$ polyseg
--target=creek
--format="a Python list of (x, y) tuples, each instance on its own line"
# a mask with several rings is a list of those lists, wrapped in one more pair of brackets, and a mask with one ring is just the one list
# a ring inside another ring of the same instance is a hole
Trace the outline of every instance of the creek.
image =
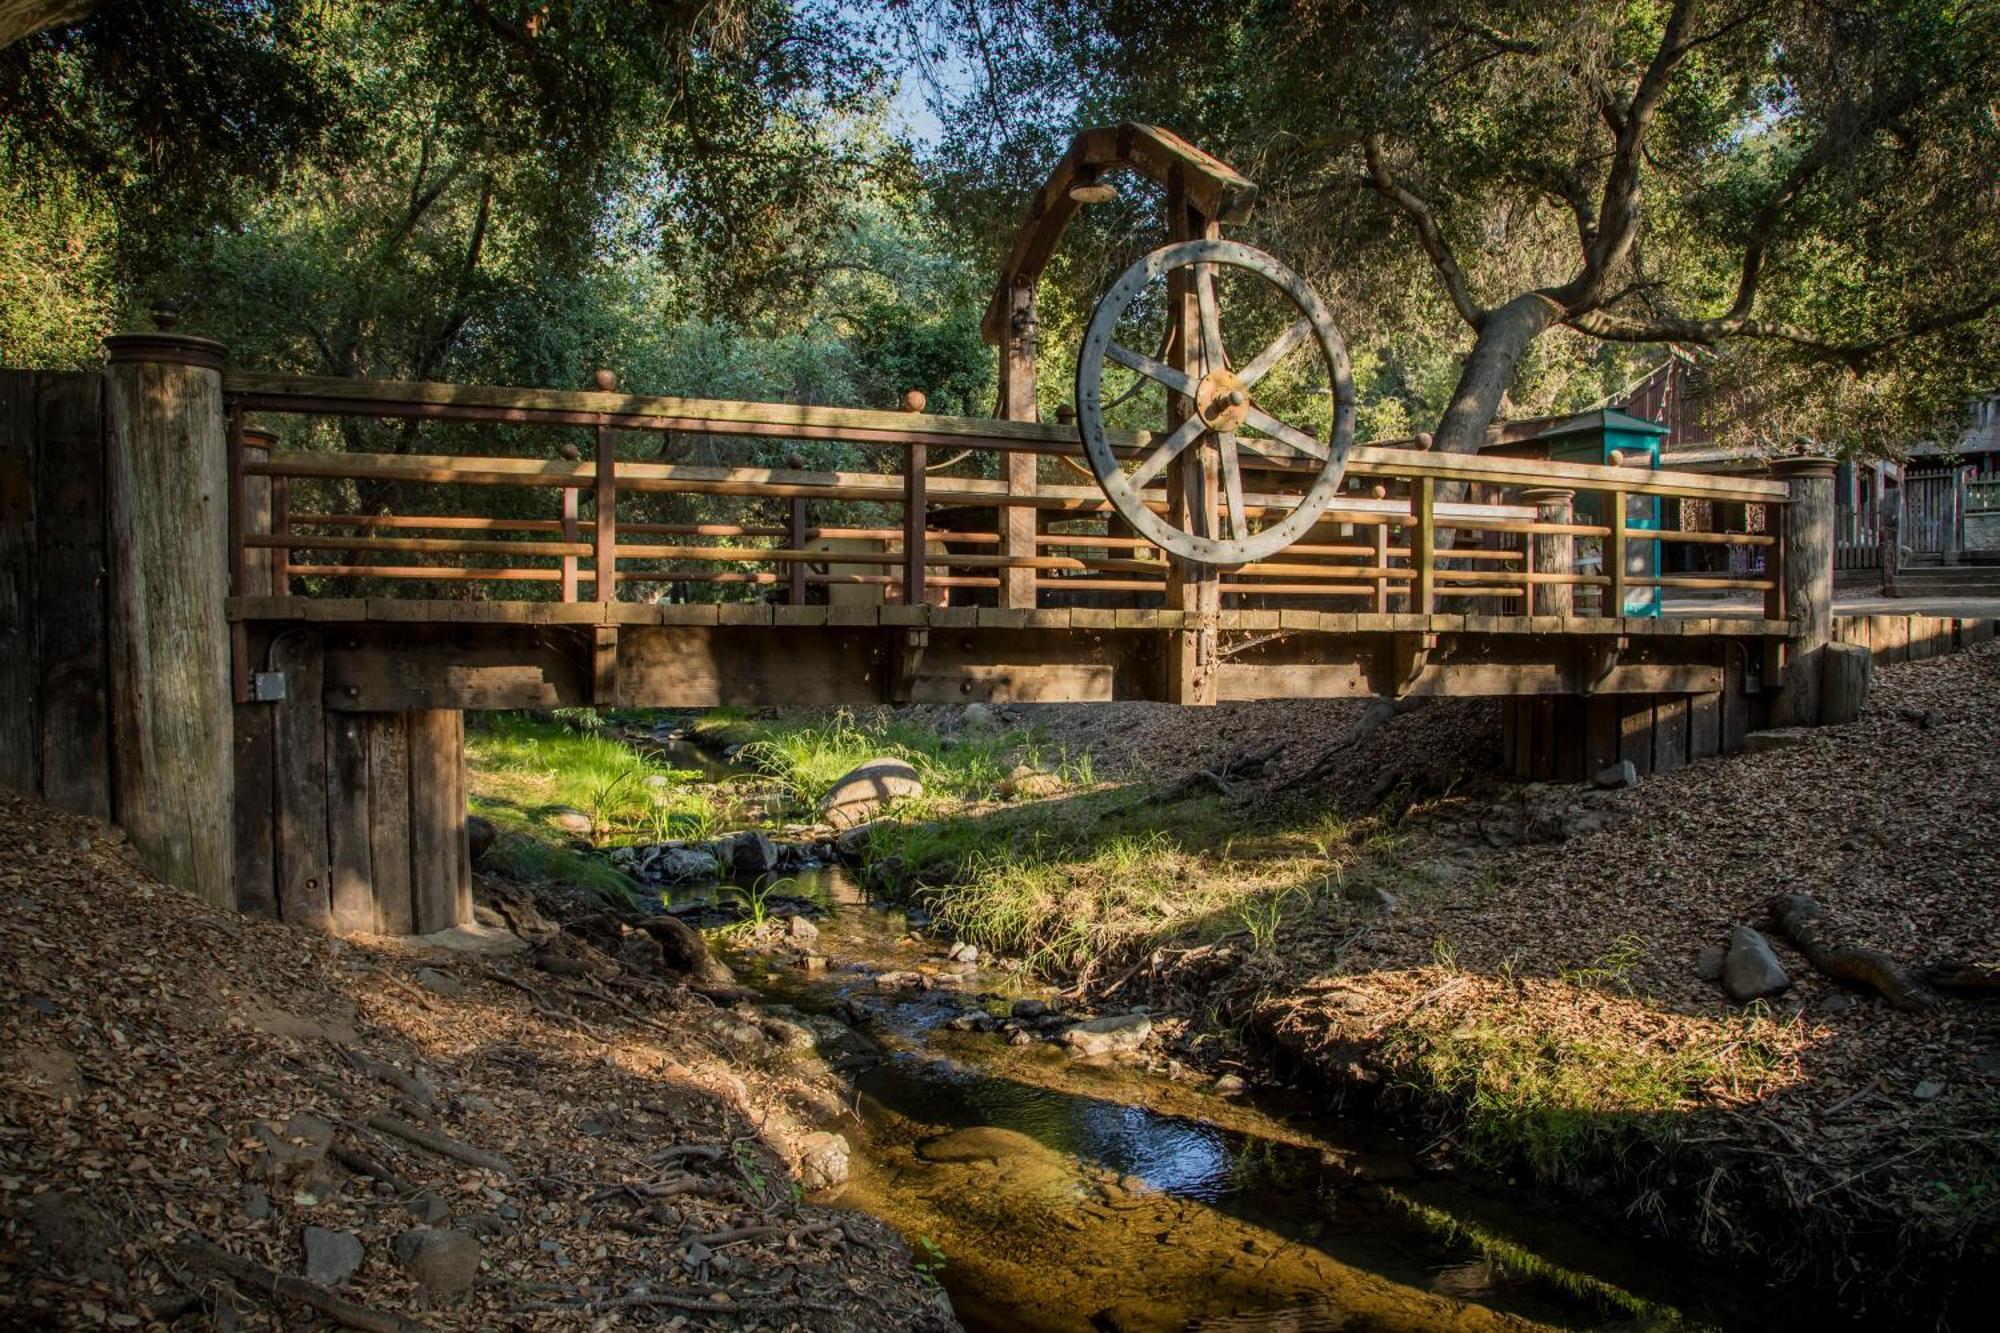
[[(822, 1127), (840, 1132), (852, 1147), (850, 1179), (823, 1201), (876, 1215), (899, 1230), (972, 1332), (1100, 1330), (1397, 1330), (1519, 1328), (1803, 1327), (1809, 1320), (1748, 1281), (1705, 1270), (1672, 1250), (1633, 1240), (1570, 1207), (1478, 1173), (1442, 1168), (1416, 1145), (1329, 1111), (1325, 1098), (1278, 1087), (1229, 1091), (1151, 1048), (1134, 1055), (1076, 1058), (1054, 1037), (1068, 1019), (1009, 1022), (1015, 1000), (1060, 1000), (1013, 966), (952, 960), (921, 917), (870, 897), (840, 865), (796, 871), (780, 883), (663, 887), (666, 907), (698, 925), (774, 908), (811, 911), (813, 967), (802, 967), (794, 949), (741, 929), (710, 929), (711, 944), (769, 1005), (837, 1018), (865, 1034), (879, 1054), (838, 1058), (845, 1111)], [(672, 760), (718, 781), (733, 776), (728, 767), (695, 751)]]

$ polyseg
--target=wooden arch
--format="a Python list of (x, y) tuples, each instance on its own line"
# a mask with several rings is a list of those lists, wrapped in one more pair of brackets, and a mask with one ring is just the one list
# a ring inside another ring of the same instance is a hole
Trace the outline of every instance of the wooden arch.
[(987, 345), (1005, 345), (1019, 287), (1031, 291), (1076, 213), (1086, 201), (1077, 194), (1114, 170), (1131, 170), (1183, 195), (1188, 208), (1215, 222), (1235, 224), (1248, 220), (1257, 191), (1256, 185), (1228, 165), (1162, 128), (1129, 122), (1118, 126), (1089, 129), (1078, 133), (1033, 200), (1001, 274), (983, 320), (982, 333)]

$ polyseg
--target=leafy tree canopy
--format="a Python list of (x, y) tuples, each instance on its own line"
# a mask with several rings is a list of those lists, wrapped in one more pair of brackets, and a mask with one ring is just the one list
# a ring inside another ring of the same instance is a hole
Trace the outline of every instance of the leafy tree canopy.
[[(1165, 124), (1236, 164), (1265, 188), (1250, 235), (1303, 269), (1333, 302), (1360, 357), (1374, 425), (1431, 425), (1441, 448), (1475, 448), (1496, 411), (1571, 408), (1601, 396), (1668, 345), (1694, 352), (1707, 367), (1720, 421), (1746, 442), (1881, 447), (1952, 429), (1969, 393), (2000, 381), (2000, 283), (1985, 260), (2000, 242), (1999, 6), (1980, 0), (1584, 0), (1483, 0), (1446, 6), (1402, 0), (1107, 0), (937, 0), (904, 6), (915, 45), (964, 76), (939, 88), (948, 108), (938, 184), (977, 218), (1009, 216), (994, 204), (1019, 200), (1075, 127), (1132, 118)], [(1136, 209), (1111, 205), (1085, 234), (1067, 274), (1087, 287), (1148, 238)]]

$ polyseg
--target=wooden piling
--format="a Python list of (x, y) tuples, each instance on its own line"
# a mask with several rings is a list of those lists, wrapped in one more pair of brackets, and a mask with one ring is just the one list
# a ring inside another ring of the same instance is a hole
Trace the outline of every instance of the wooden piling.
[(232, 754), (229, 637), (224, 615), (230, 561), (228, 439), (222, 392), (223, 347), (207, 340), (164, 332), (107, 338), (106, 402), (110, 431), (107, 461), (108, 617), (115, 766), (114, 811), (147, 867), (163, 879), (219, 905), (233, 905)]
[(1830, 459), (1784, 459), (1773, 465), (1774, 474), (1788, 485), (1790, 498), (1782, 513), (1783, 537), (1779, 575), (1782, 613), (1793, 621), (1794, 631), (1787, 644), (1779, 694), (1773, 705), (1773, 725), (1814, 725), (1820, 720), (1824, 650), (1832, 635), (1835, 464)]

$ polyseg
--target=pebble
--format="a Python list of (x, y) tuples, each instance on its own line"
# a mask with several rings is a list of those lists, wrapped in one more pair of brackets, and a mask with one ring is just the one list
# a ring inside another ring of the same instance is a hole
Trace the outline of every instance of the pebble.
[(1947, 1084), (1938, 1080), (1928, 1079), (1919, 1082), (1912, 1091), (1913, 1097), (1920, 1101), (1933, 1101), (1943, 1096), (1947, 1089)]

